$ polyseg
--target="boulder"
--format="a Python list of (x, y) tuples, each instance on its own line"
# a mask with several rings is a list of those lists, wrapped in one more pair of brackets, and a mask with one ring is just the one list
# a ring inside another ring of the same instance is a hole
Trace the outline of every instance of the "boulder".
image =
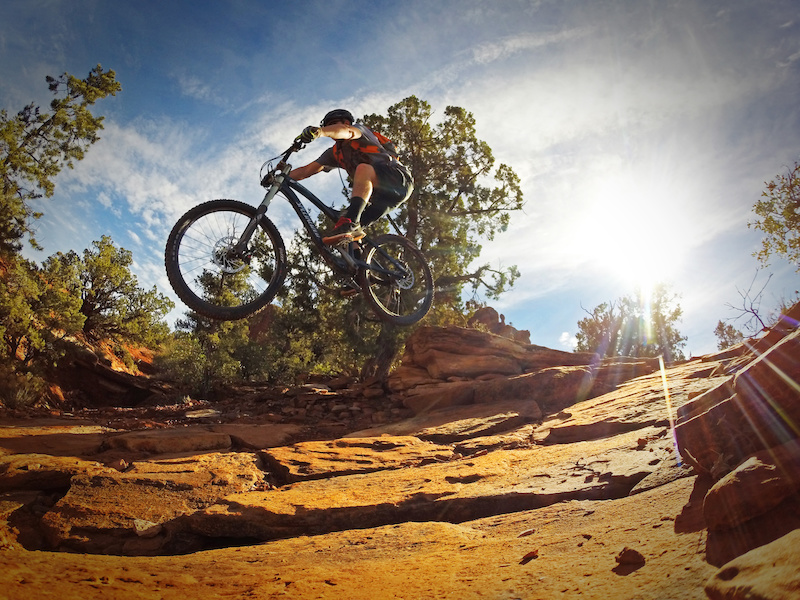
[(790, 496), (800, 491), (800, 441), (796, 440), (789, 443), (758, 454), (750, 458), (715, 483), (706, 496), (704, 502), (704, 515), (708, 528), (713, 530), (731, 528), (762, 515), (775, 508)]
[(468, 327), (473, 328), (477, 328), (481, 327), (496, 335), (524, 343), (530, 343), (530, 332), (526, 330), (518, 330), (509, 324), (505, 324), (505, 315), (499, 314), (494, 308), (486, 306), (478, 309), (472, 317), (467, 322)]
[(428, 374), (435, 379), (445, 380), (451, 377), (459, 377), (474, 378), (487, 373), (494, 373), (504, 375), (516, 375), (522, 373), (522, 365), (512, 357), (500, 355), (470, 354), (457, 354), (433, 349), (429, 349), (417, 359), (424, 361)]
[(698, 469), (719, 478), (756, 452), (783, 444), (800, 435), (797, 425), (800, 421), (800, 390), (796, 382), (800, 380), (800, 329), (788, 335), (762, 354), (754, 358), (733, 377), (679, 409), (676, 434), (682, 452)]
[(748, 552), (723, 565), (705, 584), (705, 592), (710, 600), (748, 600), (756, 598), (766, 600), (791, 600), (800, 597), (800, 530), (795, 530), (777, 540)]
[(416, 413), (452, 406), (520, 400), (539, 403), (544, 412), (557, 411), (578, 401), (613, 390), (617, 385), (634, 377), (649, 373), (658, 367), (657, 359), (633, 359), (624, 357), (602, 360), (595, 354), (564, 352), (524, 343), (483, 331), (452, 326), (443, 328), (429, 327), (418, 328), (407, 341), (401, 365), (389, 378), (388, 387), (393, 392), (403, 394), (405, 405)]

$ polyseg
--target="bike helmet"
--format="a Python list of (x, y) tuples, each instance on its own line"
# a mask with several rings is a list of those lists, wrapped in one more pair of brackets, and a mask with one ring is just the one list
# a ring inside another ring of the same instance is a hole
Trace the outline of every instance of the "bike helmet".
[(344, 109), (336, 109), (327, 113), (324, 117), (321, 123), (322, 127), (329, 125), (333, 121), (339, 119), (344, 119), (348, 120), (351, 124), (355, 122), (353, 115), (348, 111)]

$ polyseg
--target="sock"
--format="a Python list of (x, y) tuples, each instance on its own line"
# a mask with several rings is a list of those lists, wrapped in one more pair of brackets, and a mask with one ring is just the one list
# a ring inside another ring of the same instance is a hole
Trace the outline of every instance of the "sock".
[(350, 204), (344, 216), (345, 218), (349, 218), (353, 223), (358, 224), (360, 221), (361, 215), (367, 205), (367, 201), (362, 198), (354, 195), (351, 199)]

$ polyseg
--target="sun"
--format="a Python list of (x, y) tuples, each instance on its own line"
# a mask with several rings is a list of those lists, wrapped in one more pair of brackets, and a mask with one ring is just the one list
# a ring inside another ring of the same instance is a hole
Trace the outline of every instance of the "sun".
[(630, 175), (609, 175), (597, 180), (585, 199), (585, 208), (578, 222), (578, 239), (581, 252), (595, 270), (619, 281), (625, 288), (624, 292), (637, 290), (648, 294), (656, 284), (669, 280), (682, 260), (681, 236), (675, 215), (670, 212), (668, 204), (662, 201), (646, 187), (638, 185)]

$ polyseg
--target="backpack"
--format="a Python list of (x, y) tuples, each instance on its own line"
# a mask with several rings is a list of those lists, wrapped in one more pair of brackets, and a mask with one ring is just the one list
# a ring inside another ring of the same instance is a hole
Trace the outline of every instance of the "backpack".
[[(351, 159), (359, 155), (382, 154), (386, 154), (397, 160), (398, 156), (395, 144), (388, 138), (380, 133), (361, 124), (362, 137), (356, 139), (335, 144), (333, 148), (333, 154), (338, 164), (347, 170), (348, 163), (342, 150), (342, 147), (347, 146), (352, 150)], [(366, 161), (362, 160), (358, 162), (374, 162), (367, 157)], [(364, 135), (368, 132), (370, 135)]]

